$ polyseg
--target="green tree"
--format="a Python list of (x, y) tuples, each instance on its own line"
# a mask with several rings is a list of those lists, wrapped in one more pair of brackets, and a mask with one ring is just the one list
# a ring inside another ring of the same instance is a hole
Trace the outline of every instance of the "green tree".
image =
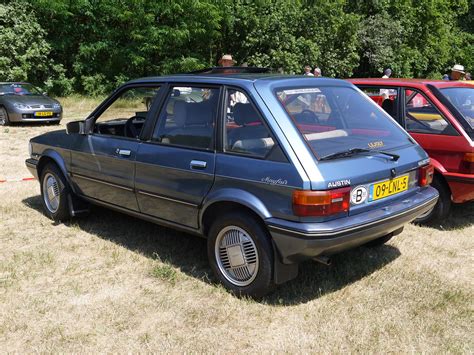
[(52, 89), (55, 85), (51, 78), (58, 79), (63, 79), (63, 71), (61, 65), (55, 65), (53, 61), (50, 57), (51, 47), (45, 38), (46, 33), (41, 27), (34, 12), (28, 4), (20, 1), (13, 1), (7, 4), (0, 4), (0, 76), (1, 80), (10, 81), (29, 81), (48, 89)]
[(66, 2), (59, 0), (32, 0), (36, 9), (41, 15), (48, 33), (48, 39), (53, 46), (53, 53), (65, 66), (68, 75), (77, 79), (76, 89), (91, 94), (100, 94), (110, 91), (118, 84), (130, 78), (192, 70), (208, 65), (214, 57), (214, 42), (219, 35), (220, 17), (217, 5), (204, 1), (183, 0), (171, 1), (134, 0), (119, 2), (112, 0), (73, 0)]

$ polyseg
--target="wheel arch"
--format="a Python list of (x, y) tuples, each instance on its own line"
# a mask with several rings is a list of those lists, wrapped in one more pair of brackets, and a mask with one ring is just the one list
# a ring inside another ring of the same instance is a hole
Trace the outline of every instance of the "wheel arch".
[(41, 178), (42, 171), (47, 164), (50, 163), (57, 165), (60, 170), (68, 183), (71, 189), (75, 192), (74, 187), (67, 172), (66, 165), (64, 160), (62, 156), (57, 152), (51, 149), (48, 149), (43, 152), (41, 157), (38, 162), (37, 169), (38, 177)]
[(224, 189), (208, 196), (204, 203), (200, 213), (199, 220), (202, 234), (206, 237), (212, 222), (212, 216), (230, 211), (234, 209), (245, 211), (253, 215), (263, 223), (265, 219), (270, 218), (271, 214), (260, 199), (247, 191), (236, 189)]
[(444, 176), (444, 175), (447, 171), (441, 163), (437, 160), (430, 157), (430, 162), (434, 167), (435, 172), (434, 177), (435, 178), (439, 179), (440, 181), (448, 191), (451, 196), (451, 189), (448, 182)]

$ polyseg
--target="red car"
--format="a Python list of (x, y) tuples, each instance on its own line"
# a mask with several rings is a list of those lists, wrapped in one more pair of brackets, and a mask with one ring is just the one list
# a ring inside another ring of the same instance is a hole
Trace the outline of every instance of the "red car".
[(434, 208), (417, 219), (419, 223), (438, 221), (447, 216), (450, 209), (451, 203), (461, 203), (474, 200), (474, 86), (460, 81), (440, 81), (405, 79), (350, 79), (349, 81), (356, 85), (396, 120), (428, 153), (435, 168), (435, 174), (432, 186), (439, 190), (440, 199)]

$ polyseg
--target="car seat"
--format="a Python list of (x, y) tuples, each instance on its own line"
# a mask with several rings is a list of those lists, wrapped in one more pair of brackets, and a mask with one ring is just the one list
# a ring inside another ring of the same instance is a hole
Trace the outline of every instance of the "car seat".
[(212, 108), (208, 105), (204, 105), (201, 103), (187, 103), (183, 101), (178, 101), (175, 103), (174, 114), (174, 119), (176, 127), (166, 134), (166, 138), (161, 141), (167, 143), (186, 146), (190, 146), (200, 148), (210, 149), (212, 144), (214, 115)]
[(385, 99), (382, 103), (382, 109), (384, 109), (391, 117), (395, 118), (395, 114), (394, 110), (395, 108), (394, 101), (389, 99)]
[(233, 115), (234, 121), (239, 127), (230, 130), (227, 135), (228, 147), (233, 147), (236, 142), (254, 139), (268, 138), (269, 134), (267, 128), (263, 124), (260, 118), (260, 115), (250, 103), (238, 103), (234, 106)]

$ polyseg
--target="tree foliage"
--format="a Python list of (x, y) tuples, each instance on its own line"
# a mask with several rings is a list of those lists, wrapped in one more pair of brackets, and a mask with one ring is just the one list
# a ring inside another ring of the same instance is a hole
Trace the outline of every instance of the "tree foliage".
[(295, 0), (131, 0), (4, 0), (5, 5), (0, 5), (0, 80), (29, 80), (58, 94), (67, 94), (73, 91), (96, 95), (110, 91), (120, 83), (136, 77), (188, 71), (214, 65), (222, 53), (232, 53), (239, 63), (269, 67), (289, 73), (301, 73), (304, 64), (321, 67), (324, 75), (335, 77), (364, 76), (378, 76), (389, 66), (398, 77), (439, 77), (455, 63), (461, 63), (473, 72), (474, 62), (473, 3), (469, 0), (363, 0), (359, 1), (341, 0)]

